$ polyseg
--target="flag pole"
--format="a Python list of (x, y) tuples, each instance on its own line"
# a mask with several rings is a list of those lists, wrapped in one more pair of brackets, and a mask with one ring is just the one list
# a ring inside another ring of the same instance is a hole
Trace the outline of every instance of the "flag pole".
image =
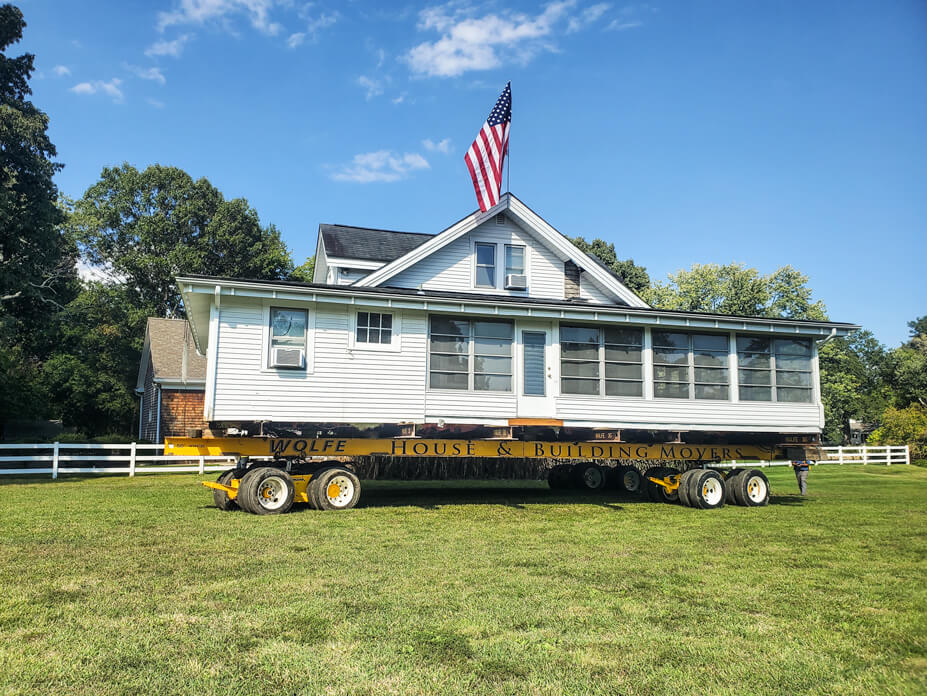
[[(510, 147), (511, 125), (511, 117), (510, 117), (508, 137), (506, 141), (506, 163), (507, 167), (506, 174), (506, 189), (507, 193), (510, 193)], [(510, 89), (510, 80), (507, 84)], [(510, 102), (510, 112), (511, 110), (511, 100)], [(510, 100), (511, 98), (511, 92), (510, 94)]]

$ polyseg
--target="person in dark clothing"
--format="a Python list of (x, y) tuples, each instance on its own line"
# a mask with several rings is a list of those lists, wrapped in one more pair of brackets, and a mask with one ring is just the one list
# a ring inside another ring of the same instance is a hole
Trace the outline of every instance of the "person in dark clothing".
[(810, 466), (810, 462), (806, 460), (794, 460), (792, 464), (796, 477), (801, 496), (805, 496), (807, 491), (807, 479)]

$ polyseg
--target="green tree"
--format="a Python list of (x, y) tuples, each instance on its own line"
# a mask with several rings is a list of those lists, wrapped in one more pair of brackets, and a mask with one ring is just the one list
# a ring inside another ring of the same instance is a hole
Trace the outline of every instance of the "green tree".
[(910, 445), (912, 459), (927, 459), (927, 409), (920, 405), (911, 405), (902, 409), (891, 407), (883, 413), (881, 426), (870, 434), (868, 442), (875, 445)]
[(885, 378), (893, 392), (895, 404), (902, 408), (914, 404), (918, 404), (923, 407), (927, 407), (927, 335), (918, 334), (906, 344), (891, 352), (888, 357), (885, 373)]
[(21, 40), (26, 23), (20, 10), (8, 3), (0, 6), (0, 313), (20, 312), (15, 301), (30, 298), (51, 301), (73, 277), (74, 260), (71, 247), (59, 228), (63, 215), (56, 203), (58, 195), (52, 176), (63, 166), (53, 161), (57, 153), (47, 134), (48, 117), (27, 98), (32, 92), (28, 83), (34, 68), (34, 55), (26, 53), (17, 57), (7, 57), (6, 50)]
[(923, 316), (908, 322), (908, 326), (910, 330), (910, 337), (914, 338), (918, 336), (927, 336), (927, 316)]
[(290, 275), (290, 279), (302, 282), (310, 283), (313, 282), (314, 269), (315, 265), (315, 255), (307, 258), (304, 264), (295, 268)]
[(255, 210), (243, 199), (227, 200), (205, 177), (195, 180), (181, 169), (153, 164), (141, 172), (127, 163), (119, 167), (103, 169), (100, 181), (93, 185), (75, 205), (72, 228), (84, 254), (92, 263), (109, 271), (135, 294), (134, 304), (160, 316), (184, 316), (180, 297), (174, 281), (175, 276), (187, 273), (260, 279), (280, 279), (288, 277), (294, 267), (289, 253), (274, 225), (263, 227)]
[(645, 267), (636, 265), (632, 259), (624, 260), (618, 259), (614, 244), (597, 238), (589, 242), (580, 236), (570, 240), (585, 253), (594, 255), (619, 277), (624, 285), (639, 295), (645, 292), (650, 286), (650, 278)]
[(750, 316), (759, 316), (801, 319), (826, 319), (826, 311), (822, 302), (812, 300), (812, 291), (807, 287), (808, 277), (790, 266), (785, 266), (768, 275), (761, 275), (757, 270), (738, 263), (726, 264), (694, 264), (690, 270), (681, 270), (674, 274), (669, 274), (667, 284), (656, 282), (644, 297), (653, 306), (659, 308)]

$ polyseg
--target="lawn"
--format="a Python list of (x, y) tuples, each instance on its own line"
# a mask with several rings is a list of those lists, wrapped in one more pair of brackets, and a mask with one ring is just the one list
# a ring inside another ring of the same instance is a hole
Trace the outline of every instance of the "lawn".
[(215, 510), (211, 494), (189, 475), (0, 480), (0, 694), (669, 694), (927, 693), (927, 470), (910, 467), (819, 466), (811, 472), (808, 498), (798, 498), (790, 470), (772, 470), (772, 505), (756, 509), (731, 507), (710, 511), (640, 502), (619, 496), (553, 492), (538, 482), (369, 483), (356, 510), (333, 513), (299, 509), (285, 516), (263, 517)]

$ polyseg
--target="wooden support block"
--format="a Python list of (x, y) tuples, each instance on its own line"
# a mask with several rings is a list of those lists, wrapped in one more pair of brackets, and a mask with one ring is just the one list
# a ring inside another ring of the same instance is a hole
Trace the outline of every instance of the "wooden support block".
[(597, 440), (617, 442), (622, 442), (621, 435), (621, 430), (615, 429), (598, 429), (594, 431), (594, 439)]
[(492, 435), (491, 439), (509, 440), (514, 439), (512, 426), (499, 426), (491, 428)]
[(404, 438), (409, 439), (418, 438), (416, 427), (416, 423), (407, 423), (403, 424), (399, 424), (400, 434), (397, 436), (400, 438)]

